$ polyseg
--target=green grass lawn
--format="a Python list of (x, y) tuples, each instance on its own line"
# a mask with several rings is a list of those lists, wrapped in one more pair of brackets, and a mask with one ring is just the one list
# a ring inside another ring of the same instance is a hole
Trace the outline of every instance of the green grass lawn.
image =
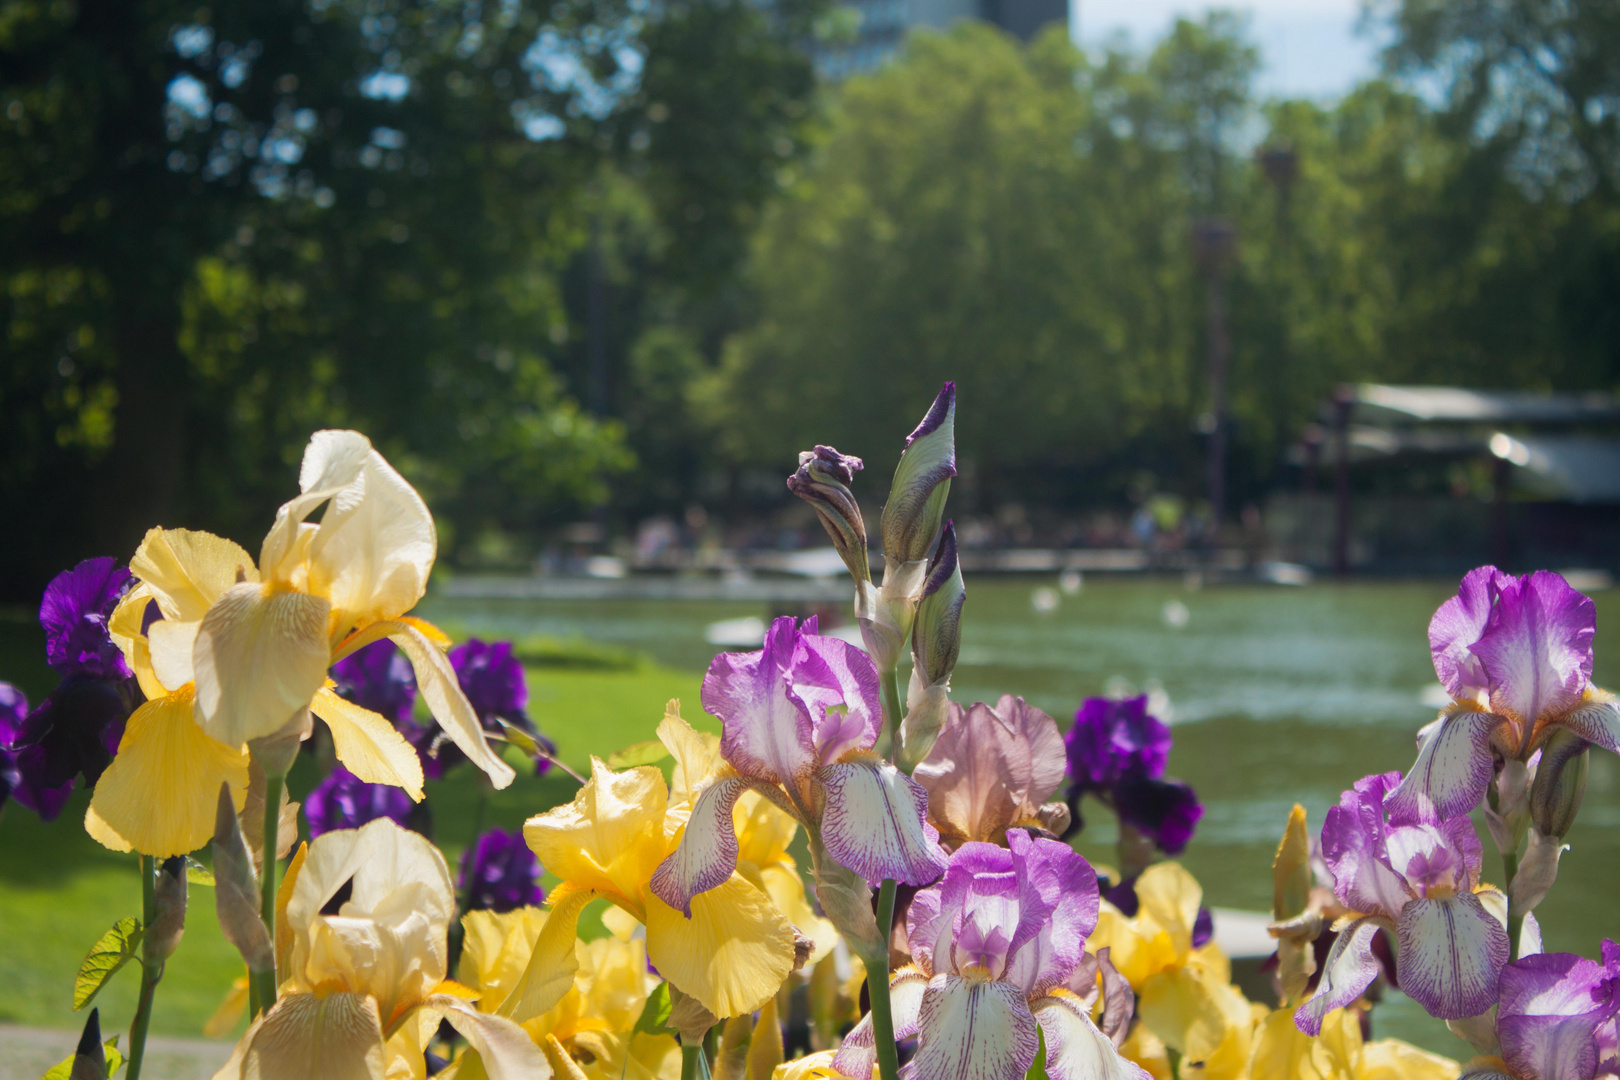
[[(70, 1009), (73, 978), (85, 950), (119, 917), (140, 913), (135, 857), (106, 851), (86, 835), (81, 824), (88, 797), (81, 792), (54, 824), (42, 824), (29, 812), (13, 804), (0, 813), (0, 1022), (77, 1028), (83, 1017)], [(667, 700), (680, 697), (686, 717), (709, 731), (719, 727), (698, 708), (701, 675), (670, 670), (629, 657), (587, 654), (583, 659), (538, 645), (524, 652), (541, 664), (529, 669), (530, 715), (558, 745), (560, 758), (583, 773), (592, 754), (602, 755), (652, 737)], [(197, 1036), (242, 968), (241, 961), (217, 929), (211, 889), (192, 887), (186, 933), (159, 989), (151, 1027), (155, 1034)], [(426, 784), (436, 840), (453, 862), (479, 825), (516, 829), (529, 816), (572, 798), (577, 785), (558, 769), (542, 779), (522, 774), (508, 789), (494, 793), (475, 771), (465, 765), (445, 780)], [(23, 686), (35, 700), (52, 683), (23, 646), (31, 635), (13, 619), (0, 628), (0, 657), (19, 657), (25, 670), (0, 671)], [(120, 1031), (133, 1013), (139, 977), (132, 965), (113, 978), (98, 1000), (106, 1032)], [(318, 780), (307, 758), (296, 766), (289, 785), (297, 798)]]

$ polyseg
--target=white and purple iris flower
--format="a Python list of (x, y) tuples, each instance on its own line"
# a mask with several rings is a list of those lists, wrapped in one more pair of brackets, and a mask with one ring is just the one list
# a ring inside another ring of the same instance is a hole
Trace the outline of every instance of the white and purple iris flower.
[(1597, 1075), (1620, 1072), (1620, 1061), (1615, 1060), (1615, 1016), (1620, 1007), (1620, 947), (1607, 939), (1603, 944), (1601, 964), (1573, 954), (1557, 953), (1529, 956), (1505, 967), (1501, 975), (1496, 1030), (1500, 1056), (1478, 1059), (1465, 1069), (1460, 1080), (1590, 1080)]
[(723, 722), (720, 753), (731, 769), (706, 787), (695, 803), (679, 847), (657, 869), (650, 885), (665, 902), (689, 915), (691, 898), (727, 881), (736, 867), (738, 849), (731, 808), (744, 791), (756, 790), (801, 822), (835, 862), (875, 885), (888, 878), (909, 885), (927, 885), (943, 873), (947, 862), (935, 829), (926, 822), (927, 794), (921, 786), (872, 751), (882, 727), (878, 674), (872, 659), (862, 650), (837, 638), (818, 635), (814, 617), (799, 627), (791, 617), (773, 622), (759, 652), (720, 654), (712, 663), (701, 688), (704, 708)]
[(1397, 814), (1394, 794), (1401, 779), (1399, 771), (1364, 777), (1327, 813), (1322, 832), (1322, 853), (1334, 877), (1337, 898), (1358, 917), (1341, 931), (1327, 959), (1316, 994), (1296, 1011), (1296, 1025), (1307, 1034), (1318, 1035), (1327, 1012), (1355, 1003), (1380, 972), (1372, 947), (1379, 932), (1391, 932), (1397, 943), (1397, 972), (1402, 990), (1438, 1019), (1462, 1019), (1485, 1013), (1496, 1001), (1499, 976), (1510, 958), (1509, 938), (1503, 924), (1476, 895), (1483, 851), (1469, 817), (1441, 820), (1431, 812), (1413, 817)]
[[(1096, 925), (1099, 908), (1098, 881), (1089, 863), (1066, 845), (1015, 829), (1007, 833), (1010, 849), (983, 842), (966, 843), (954, 853), (943, 880), (916, 895), (906, 919), (915, 967), (902, 968), (891, 980), (890, 993), (896, 1038), (917, 1040), (917, 1052), (901, 1073), (903, 1080), (1021, 1080), (1033, 1064), (1044, 1034), (1047, 1075), (1056, 1080), (1145, 1080), (1147, 1073), (1118, 1054), (1115, 1038), (1122, 1038), (1132, 1011), (1125, 982), (1085, 953), (1085, 940)], [(876, 1059), (870, 1015), (849, 1034), (832, 1065), (847, 1077), (870, 1077)], [(1090, 1006), (1096, 996), (1099, 965), (1104, 973), (1104, 1026), (1113, 1029), (1113, 1038), (1092, 1022)]]
[(1591, 686), (1596, 606), (1557, 574), (1543, 570), (1517, 578), (1486, 565), (1464, 576), (1457, 595), (1442, 605), (1431, 620), (1429, 635), (1436, 675), (1454, 701), (1420, 736), (1419, 754), (1413, 768), (1392, 798), (1392, 810), (1414, 815), (1427, 806), (1442, 819), (1459, 817), (1479, 806), (1491, 782), (1497, 760), (1527, 762), (1560, 727), (1611, 751), (1620, 751), (1620, 712), (1608, 695)]

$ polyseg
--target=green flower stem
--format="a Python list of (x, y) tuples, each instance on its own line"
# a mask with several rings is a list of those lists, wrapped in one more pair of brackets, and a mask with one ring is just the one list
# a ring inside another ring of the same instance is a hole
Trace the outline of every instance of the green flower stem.
[[(264, 813), (261, 882), (261, 916), (273, 946), (276, 935), (276, 919), (278, 830), (282, 795), (285, 784), (285, 776), (267, 776)], [(257, 986), (258, 1007), (266, 1013), (275, 1004), (277, 991), (276, 974), (273, 963), (269, 970), (251, 973), (251, 979)]]
[(1507, 897), (1507, 932), (1510, 939), (1510, 961), (1517, 961), (1520, 957), (1520, 941), (1524, 919), (1524, 914), (1515, 910), (1515, 906), (1511, 898), (1511, 886), (1517, 872), (1519, 861), (1517, 851), (1503, 853), (1504, 885), (1504, 892)]
[(889, 735), (888, 757), (891, 763), (896, 762), (900, 744), (900, 726), (903, 715), (901, 711), (897, 669), (892, 667), (880, 673), (880, 687), (883, 710), (886, 722), (885, 726)]
[[(153, 962), (143, 956), (141, 963), (142, 974), (140, 994), (129, 1037), (129, 1055), (126, 1080), (139, 1080), (157, 983), (162, 975), (162, 961)], [(142, 882), (142, 929), (149, 930), (156, 917), (156, 901), (155, 880), (156, 860), (142, 853), (138, 858)]]
[(877, 1062), (881, 1080), (898, 1080), (899, 1065), (889, 990), (889, 972), (888, 943), (892, 930), (897, 885), (895, 879), (885, 879), (881, 885), (878, 896), (877, 924), (883, 941), (881, 956), (868, 961), (867, 981)]
[(702, 1040), (688, 1045), (683, 1038), (681, 1043), (682, 1059), (681, 1080), (705, 1080), (710, 1075), (703, 1049)]

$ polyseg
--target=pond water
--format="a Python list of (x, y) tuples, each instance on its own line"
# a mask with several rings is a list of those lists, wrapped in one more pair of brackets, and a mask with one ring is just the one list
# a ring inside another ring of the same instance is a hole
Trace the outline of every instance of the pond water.
[[(1203, 882), (1207, 904), (1260, 910), (1270, 906), (1270, 861), (1292, 803), (1304, 803), (1314, 832), (1341, 791), (1365, 774), (1411, 766), (1416, 729), (1435, 715), (1437, 687), (1427, 648), (1426, 625), (1436, 606), (1455, 591), (1455, 582), (1356, 583), (1352, 585), (1191, 587), (1177, 580), (1091, 578), (1076, 592), (1061, 591), (1056, 580), (970, 580), (953, 698), (964, 703), (1018, 693), (1067, 726), (1081, 697), (1130, 689), (1162, 692), (1176, 736), (1169, 772), (1195, 786), (1207, 810), (1183, 862)], [(644, 650), (664, 664), (700, 672), (719, 649), (705, 641), (705, 629), (720, 620), (777, 615), (764, 604), (699, 601), (437, 600), (424, 605), (424, 616), (472, 630), (510, 635), (580, 636)], [(1587, 794), (1555, 887), (1539, 910), (1548, 948), (1596, 956), (1600, 939), (1620, 933), (1620, 758), (1594, 750)], [(1466, 1048), (1398, 996), (1379, 1015), (1379, 1031), (1407, 1036), (1456, 1057)], [(1595, 675), (1599, 684), (1620, 685), (1619, 592), (1599, 593)], [(1098, 861), (1111, 862), (1112, 830), (1101, 811), (1091, 814), (1079, 847)], [(1487, 848), (1486, 879), (1501, 882), (1500, 868), (1481, 820), (1477, 829)]]

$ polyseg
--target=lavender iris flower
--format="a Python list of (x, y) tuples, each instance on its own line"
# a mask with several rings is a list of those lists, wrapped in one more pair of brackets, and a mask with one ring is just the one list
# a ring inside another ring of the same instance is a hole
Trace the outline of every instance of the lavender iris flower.
[(1443, 821), (1432, 813), (1403, 817), (1394, 796), (1402, 775), (1391, 772), (1362, 778), (1327, 814), (1322, 831), (1322, 848), (1340, 903), (1360, 916), (1340, 932), (1325, 963), (1317, 993), (1296, 1011), (1296, 1024), (1304, 1033), (1319, 1034), (1326, 1013), (1356, 1001), (1380, 972), (1372, 944), (1381, 931), (1396, 938), (1401, 989), (1435, 1017), (1458, 1020), (1483, 1014), (1496, 1002), (1498, 979), (1510, 956), (1509, 939), (1502, 922), (1482, 903), (1478, 885), (1483, 851), (1471, 821), (1466, 816)]
[(335, 664), (331, 670), (337, 692), (345, 699), (381, 715), (400, 727), (410, 723), (411, 712), (417, 696), (417, 687), (414, 671), (408, 659), (391, 640), (383, 639), (366, 646)]
[(1078, 827), (1080, 798), (1088, 792), (1114, 808), (1122, 822), (1147, 837), (1163, 852), (1174, 856), (1185, 850), (1204, 811), (1192, 786), (1163, 778), (1173, 740), (1169, 727), (1148, 712), (1148, 698), (1144, 695), (1125, 699), (1095, 697), (1086, 699), (1076, 713), (1075, 722), (1065, 739), (1070, 784), (1069, 802), (1074, 821)]
[(130, 584), (131, 574), (108, 556), (84, 561), (56, 576), (46, 588), (39, 615), (46, 637), (47, 660), (63, 681), (12, 731), (3, 736), (5, 749), (19, 752), (14, 764), (30, 778), (27, 786), (42, 790), (63, 788), (81, 774), (93, 786), (111, 762), (122, 737), (124, 722), (142, 698), (120, 649), (111, 641), (106, 622)]
[(485, 832), (464, 852), (459, 865), (458, 892), (463, 899), (464, 911), (483, 910), (504, 913), (520, 907), (541, 905), (545, 895), (539, 884), (541, 869), (539, 861), (520, 834), (496, 828)]
[(805, 825), (835, 863), (874, 884), (890, 878), (904, 884), (926, 885), (938, 878), (947, 865), (937, 832), (926, 820), (928, 794), (916, 781), (873, 752), (882, 724), (877, 668), (868, 653), (840, 639), (818, 635), (814, 617), (799, 626), (790, 616), (774, 620), (760, 652), (719, 654), (710, 666), (701, 690), (704, 709), (722, 721), (721, 755), (736, 773), (711, 784), (698, 797), (679, 846), (659, 867), (650, 882), (655, 895), (689, 916), (691, 898), (727, 881), (736, 867), (738, 848), (731, 810), (744, 791), (757, 790)]
[[(37, 813), (43, 821), (52, 821), (59, 815), (74, 788), (74, 779), (55, 786), (45, 786), (40, 781), (44, 754), (37, 748), (13, 752), (0, 749), (0, 804), (9, 798)], [(0, 682), (0, 746), (16, 741), (29, 713), (28, 701), (21, 691), (8, 683)]]
[[(1085, 953), (1086, 938), (1096, 926), (1099, 909), (1098, 881), (1089, 863), (1066, 845), (1015, 830), (1007, 832), (1008, 848), (981, 842), (967, 842), (954, 853), (942, 881), (916, 894), (906, 919), (915, 967), (899, 970), (889, 986), (896, 1038), (917, 1040), (917, 1053), (901, 1072), (904, 1080), (1021, 1080), (1032, 1066), (1044, 1035), (1047, 1075), (1056, 1080), (1145, 1080), (1148, 1073), (1119, 1055), (1115, 1042), (1092, 1022), (1088, 1000), (1095, 992), (1099, 964)], [(870, 1077), (876, 1059), (870, 1015), (849, 1034), (832, 1065), (840, 1075)]]
[(1620, 1003), (1620, 948), (1609, 940), (1604, 941), (1602, 964), (1568, 953), (1531, 955), (1506, 966), (1501, 973), (1496, 1031), (1501, 1057), (1477, 1059), (1464, 1071), (1462, 1080), (1590, 1080), (1600, 1073), (1615, 1073), (1617, 1063), (1604, 1056), (1613, 1053), (1614, 1019)]
[(320, 782), (303, 803), (303, 807), (312, 839), (330, 831), (357, 828), (378, 818), (387, 818), (404, 827), (413, 827), (409, 819), (415, 806), (405, 790), (392, 785), (365, 783), (338, 763), (329, 775)]
[(1571, 587), (1560, 575), (1545, 570), (1517, 578), (1485, 565), (1464, 576), (1457, 595), (1440, 606), (1430, 623), (1429, 636), (1436, 675), (1454, 700), (1421, 734), (1417, 761), (1393, 798), (1400, 813), (1418, 814), (1427, 806), (1442, 819), (1465, 815), (1480, 805), (1493, 776), (1496, 760), (1526, 763), (1559, 727), (1611, 751), (1620, 752), (1620, 713), (1611, 697), (1590, 684), (1596, 616), (1594, 602)]

